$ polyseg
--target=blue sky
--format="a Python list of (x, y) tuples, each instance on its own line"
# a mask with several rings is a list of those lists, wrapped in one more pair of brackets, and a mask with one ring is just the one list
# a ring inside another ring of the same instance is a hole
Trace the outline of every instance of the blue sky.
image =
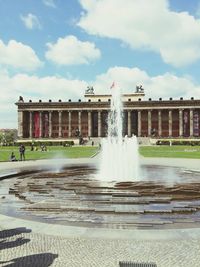
[(117, 0), (5, 0), (0, 0), (0, 88), (1, 92), (0, 107), (0, 128), (17, 127), (17, 110), (14, 104), (21, 94), (27, 102), (30, 98), (34, 101), (51, 99), (56, 101), (59, 99), (66, 100), (70, 98), (76, 101), (84, 96), (84, 91), (88, 85), (93, 85), (96, 93), (109, 93), (109, 88), (113, 81), (119, 85), (125, 93), (134, 92), (136, 85), (142, 84), (145, 89), (146, 97), (167, 99), (171, 97), (176, 98), (182, 97), (187, 98), (193, 97), (200, 98), (200, 0)]

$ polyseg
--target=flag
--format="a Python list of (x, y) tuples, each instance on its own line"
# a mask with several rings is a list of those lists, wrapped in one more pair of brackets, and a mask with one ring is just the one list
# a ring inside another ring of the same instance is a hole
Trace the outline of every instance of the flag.
[(113, 82), (110, 88), (111, 89), (115, 87), (115, 82)]

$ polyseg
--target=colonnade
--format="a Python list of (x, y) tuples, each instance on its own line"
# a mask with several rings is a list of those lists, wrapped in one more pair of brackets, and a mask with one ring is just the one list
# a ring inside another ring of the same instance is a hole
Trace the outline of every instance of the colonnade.
[[(189, 132), (189, 136), (192, 137), (194, 136), (194, 122), (193, 124), (194, 118), (194, 109), (189, 109)], [(182, 137), (183, 135), (183, 120), (184, 122), (183, 113), (184, 109), (178, 109), (179, 117), (179, 137)], [(172, 114), (173, 110), (172, 109), (168, 109), (168, 136), (171, 137), (172, 137), (172, 125), (173, 121)], [(158, 136), (162, 137), (162, 109), (159, 109), (157, 110), (158, 114)], [(152, 109), (150, 109), (149, 108), (147, 118), (148, 116), (148, 136), (150, 137), (152, 134)], [(141, 111), (138, 111), (138, 136), (141, 136)]]
[[(93, 132), (92, 117), (92, 112), (97, 112), (98, 137), (102, 137), (102, 110), (88, 110), (87, 113), (88, 136), (92, 137)], [(45, 111), (48, 112), (48, 138), (52, 137), (53, 130), (52, 129), (53, 124), (52, 121), (52, 112), (58, 112), (58, 137), (62, 139), (62, 120), (63, 112), (67, 111), (60, 110), (56, 111), (53, 111)], [(81, 133), (82, 117), (82, 110), (68, 110), (68, 137), (71, 138), (72, 136), (72, 112), (77, 112), (78, 116), (78, 129)], [(24, 120), (23, 112), (28, 112), (19, 110), (18, 113), (18, 134), (19, 138), (23, 138), (24, 136), (23, 130)], [(162, 112), (165, 111), (166, 113), (166, 109), (156, 109), (157, 113), (157, 126), (158, 124), (157, 130), (158, 136), (162, 137)], [(142, 113), (144, 109), (139, 109), (133, 111), (137, 112), (137, 136), (142, 136)], [(189, 134), (192, 138), (194, 134), (194, 109), (187, 109), (189, 112)], [(178, 128), (179, 133), (179, 137), (183, 137), (183, 123), (184, 119), (183, 114), (184, 109), (180, 108), (176, 110), (178, 110), (179, 129)], [(152, 113), (153, 109), (146, 109), (147, 115), (147, 124), (148, 122), (147, 136), (151, 137), (152, 133)], [(128, 136), (132, 136), (132, 125), (131, 112), (134, 110), (124, 110), (124, 112), (127, 112), (127, 132)], [(168, 109), (168, 136), (172, 137), (173, 109)], [(29, 134), (29, 138), (33, 138), (33, 122), (34, 124), (33, 115), (34, 111), (29, 111), (29, 118), (28, 122), (29, 124), (28, 128)], [(42, 114), (44, 111), (37, 111), (39, 114), (39, 138), (43, 138), (43, 125), (44, 121), (42, 118)]]

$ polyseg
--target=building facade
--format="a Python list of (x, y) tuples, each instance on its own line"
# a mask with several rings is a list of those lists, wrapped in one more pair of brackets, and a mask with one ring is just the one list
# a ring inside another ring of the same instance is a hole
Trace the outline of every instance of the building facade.
[[(21, 96), (16, 104), (18, 108), (18, 139), (55, 139), (68, 140), (82, 136), (83, 138), (94, 137), (105, 137), (107, 133), (107, 120), (110, 108), (111, 95), (96, 95), (92, 90), (87, 90), (85, 96), (85, 100), (81, 101), (73, 102), (69, 99), (68, 101), (64, 102), (60, 100), (57, 102), (47, 101), (49, 102), (33, 102), (30, 100), (26, 103)], [(159, 100), (144, 100), (144, 92), (142, 88), (137, 88), (136, 92), (132, 94), (123, 95), (123, 134), (130, 136), (135, 135), (139, 137), (175, 138), (182, 137), (187, 137), (194, 138), (200, 136), (200, 100), (196, 100), (192, 98), (188, 101), (181, 98), (178, 100), (168, 99), (170, 100), (162, 100), (160, 97)]]

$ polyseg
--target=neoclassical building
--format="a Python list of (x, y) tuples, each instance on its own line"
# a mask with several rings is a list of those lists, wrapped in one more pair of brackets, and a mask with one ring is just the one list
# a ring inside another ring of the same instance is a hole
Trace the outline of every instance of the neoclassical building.
[[(38, 102), (26, 101), (21, 96), (16, 104), (18, 108), (18, 139), (56, 140), (68, 140), (82, 136), (83, 138), (94, 137), (105, 137), (107, 133), (107, 120), (110, 107), (111, 95), (95, 95), (93, 89), (89, 88), (86, 92), (84, 101), (78, 100), (77, 102), (57, 100), (59, 102), (53, 102), (50, 100), (46, 102), (39, 100)], [(132, 136), (133, 134), (139, 137), (156, 137), (161, 138), (196, 137), (200, 137), (200, 101), (193, 98), (186, 100), (182, 98), (175, 100), (171, 98), (164, 100), (160, 99), (156, 100), (149, 99), (144, 101), (144, 90), (140, 87), (136, 87), (135, 93), (123, 95), (123, 118), (124, 123), (123, 127), (124, 135)]]

